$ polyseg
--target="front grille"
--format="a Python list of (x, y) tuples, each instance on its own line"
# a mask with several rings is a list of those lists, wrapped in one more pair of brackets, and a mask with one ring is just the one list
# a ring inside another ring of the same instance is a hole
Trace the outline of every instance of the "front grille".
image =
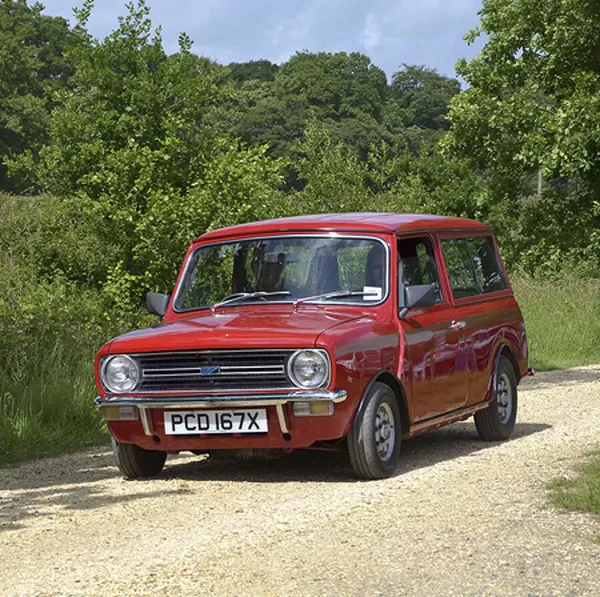
[(135, 356), (142, 373), (142, 378), (136, 392), (154, 392), (183, 390), (188, 391), (218, 391), (276, 389), (288, 389), (294, 387), (286, 373), (287, 361), (294, 351), (206, 351), (171, 353), (156, 353), (140, 354)]

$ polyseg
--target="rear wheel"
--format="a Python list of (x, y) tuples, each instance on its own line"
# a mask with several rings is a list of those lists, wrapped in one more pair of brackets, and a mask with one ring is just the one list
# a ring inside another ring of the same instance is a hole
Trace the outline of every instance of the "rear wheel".
[(163, 469), (166, 459), (166, 453), (162, 451), (152, 451), (146, 450), (134, 444), (122, 443), (116, 442), (113, 438), (113, 449), (119, 469), (126, 478), (133, 479), (149, 477), (153, 477), (159, 474)]
[(495, 384), (493, 396), (488, 408), (475, 414), (474, 418), (476, 427), (481, 439), (488, 441), (499, 441), (508, 439), (513, 434), (517, 411), (517, 385), (515, 371), (510, 361), (505, 356), (499, 356), (495, 377)]
[(400, 412), (394, 392), (384, 383), (376, 382), (367, 394), (365, 408), (357, 414), (347, 438), (348, 450), (350, 461), (354, 471), (358, 477), (366, 479), (378, 479), (391, 476), (396, 471), (399, 459), (401, 439), (401, 423)]

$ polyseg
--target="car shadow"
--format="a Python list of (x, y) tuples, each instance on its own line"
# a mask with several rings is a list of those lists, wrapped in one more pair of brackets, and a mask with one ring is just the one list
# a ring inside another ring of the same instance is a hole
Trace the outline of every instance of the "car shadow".
[[(60, 524), (71, 511), (80, 510), (92, 510), (116, 504), (126, 503), (165, 495), (187, 493), (185, 488), (169, 488), (159, 487), (150, 491), (145, 487), (140, 487), (140, 491), (122, 492), (107, 488), (104, 482), (113, 478), (117, 484), (122, 482), (111, 451), (100, 452), (96, 450), (57, 458), (50, 458), (0, 470), (0, 532), (25, 528), (27, 519), (36, 518), (43, 518), (50, 524)], [(137, 487), (133, 483), (130, 488)]]
[[(60, 524), (71, 511), (89, 510), (163, 496), (194, 493), (194, 485), (216, 482), (264, 483), (362, 483), (354, 476), (345, 452), (298, 451), (278, 459), (265, 461), (230, 461), (214, 460), (205, 456), (196, 457), (186, 454), (170, 457), (163, 472), (155, 479), (126, 482), (122, 478), (115, 464), (112, 452), (96, 450), (55, 459), (41, 460), (10, 469), (0, 469), (0, 532), (20, 529), (27, 525), (27, 519), (43, 517), (49, 524)], [(431, 466), (437, 463), (475, 454), (499, 444), (479, 440), (474, 425), (467, 422), (454, 424), (404, 442), (402, 448), (402, 461), (399, 474)], [(513, 441), (550, 429), (548, 424), (522, 423), (516, 425)], [(181, 484), (172, 481), (186, 481)]]
[(522, 392), (537, 390), (545, 388), (553, 388), (581, 383), (592, 383), (600, 381), (600, 365), (594, 365), (589, 367), (547, 371), (542, 374), (533, 376), (524, 379), (519, 386), (519, 391)]
[[(216, 481), (266, 483), (305, 482), (349, 483), (362, 482), (355, 478), (347, 457), (344, 451), (335, 452), (300, 450), (279, 458), (270, 460), (228, 461), (208, 457), (201, 460), (184, 462), (168, 461), (163, 476), (194, 482), (212, 482)], [(485, 442), (479, 439), (475, 426), (471, 423), (457, 423), (438, 430), (432, 431), (404, 442), (402, 448), (401, 464), (398, 474), (430, 466), (440, 462), (471, 455), (485, 450), (504, 442)], [(516, 425), (513, 437), (510, 441), (517, 441), (521, 438), (550, 429), (549, 424), (522, 423)]]

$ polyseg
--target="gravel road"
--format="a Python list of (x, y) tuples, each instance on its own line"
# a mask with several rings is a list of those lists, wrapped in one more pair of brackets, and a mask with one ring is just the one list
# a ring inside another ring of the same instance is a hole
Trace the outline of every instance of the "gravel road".
[(549, 479), (568, 472), (591, 449), (600, 445), (600, 365), (538, 375), (520, 385), (520, 411), (514, 440), (504, 443), (480, 443), (471, 420), (405, 442), (402, 473), (391, 479), (374, 482), (355, 482), (344, 459), (335, 454), (305, 453), (274, 462), (232, 464), (179, 456), (169, 460), (160, 479), (128, 483), (120, 477), (108, 450), (97, 450), (0, 470), (0, 596), (281, 596), (489, 596), (568, 597), (600, 596), (600, 519), (590, 515), (560, 511), (548, 506), (545, 484)]

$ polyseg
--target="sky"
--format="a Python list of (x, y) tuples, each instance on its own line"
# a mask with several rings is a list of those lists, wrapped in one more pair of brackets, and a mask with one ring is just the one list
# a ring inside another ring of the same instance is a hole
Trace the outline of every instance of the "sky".
[[(162, 25), (163, 44), (167, 53), (177, 52), (178, 33), (186, 32), (194, 42), (193, 52), (223, 64), (262, 59), (282, 63), (298, 51), (360, 52), (365, 54), (390, 77), (406, 63), (436, 68), (442, 75), (455, 76), (454, 64), (461, 57), (473, 58), (482, 47), (482, 40), (469, 47), (462, 38), (468, 30), (478, 25), (481, 0), (147, 0), (154, 26)], [(94, 37), (101, 39), (118, 25), (117, 17), (125, 12), (125, 0), (97, 0), (88, 27)], [(42, 0), (46, 14), (72, 19), (72, 8), (81, 4), (81, 0)]]

